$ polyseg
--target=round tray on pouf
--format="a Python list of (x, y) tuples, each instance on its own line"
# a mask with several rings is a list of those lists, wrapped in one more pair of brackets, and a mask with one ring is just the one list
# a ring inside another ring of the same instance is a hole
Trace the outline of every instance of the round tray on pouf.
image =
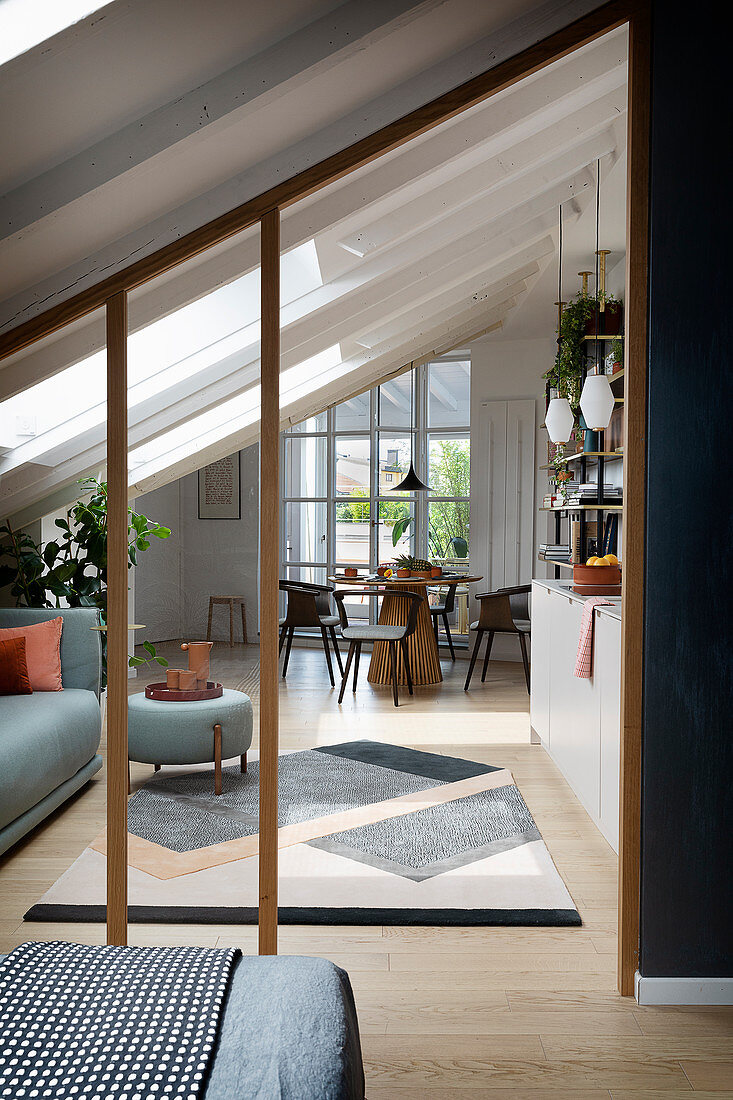
[(145, 689), (145, 697), (161, 701), (180, 702), (189, 702), (213, 699), (223, 696), (223, 684), (208, 681), (205, 689), (182, 690), (168, 689), (166, 682), (158, 682), (147, 685)]

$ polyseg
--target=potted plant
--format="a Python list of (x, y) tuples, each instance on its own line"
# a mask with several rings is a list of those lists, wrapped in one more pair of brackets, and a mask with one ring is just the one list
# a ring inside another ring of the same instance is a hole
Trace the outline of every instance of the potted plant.
[[(558, 341), (558, 350), (552, 367), (543, 375), (551, 388), (557, 390), (557, 396), (567, 398), (576, 416), (579, 407), (583, 370), (586, 360), (586, 345), (584, 337), (595, 333), (597, 299), (593, 297), (584, 297), (581, 291), (563, 310)], [(622, 314), (622, 304), (611, 295), (604, 295), (605, 311), (599, 314), (599, 334), (615, 335), (620, 329)]]
[(612, 343), (610, 357), (612, 365), (612, 375), (614, 375), (623, 369), (624, 363), (624, 348), (622, 339), (618, 336)]
[(603, 301), (604, 309), (598, 311), (598, 317), (597, 322), (599, 335), (617, 335), (621, 330), (623, 315), (623, 304), (612, 295), (606, 293), (597, 298), (588, 299), (592, 304), (592, 314), (586, 323), (586, 335), (594, 335), (596, 331), (596, 302)]
[(358, 577), (358, 569), (355, 567), (345, 567), (344, 572), (345, 577), (352, 578)]
[(430, 571), (431, 579), (436, 579), (441, 577), (443, 571), (441, 566), (433, 565)]
[(410, 577), (413, 569), (415, 560), (412, 555), (406, 554), (398, 556), (395, 560), (396, 570), (398, 578), (406, 578)]
[[(54, 521), (60, 532), (58, 539), (39, 545), (26, 533), (15, 531), (8, 522), (0, 528), (0, 586), (9, 585), (17, 606), (41, 608), (59, 608), (63, 599), (68, 607), (98, 607), (103, 622), (106, 622), (107, 592), (107, 484), (94, 479), (79, 482), (84, 497), (70, 508), (65, 517)], [(148, 548), (153, 537), (163, 539), (170, 536), (171, 530), (128, 508), (128, 570), (137, 563), (137, 555)], [(103, 689), (106, 685), (106, 637), (103, 633)], [(162, 664), (150, 642), (145, 647), (151, 658)], [(129, 662), (135, 668), (135, 658)]]

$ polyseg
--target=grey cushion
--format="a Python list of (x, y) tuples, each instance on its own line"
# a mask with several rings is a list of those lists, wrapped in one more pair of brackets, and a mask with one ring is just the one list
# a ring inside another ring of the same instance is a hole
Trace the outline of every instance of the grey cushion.
[(349, 641), (386, 641), (399, 640), (405, 636), (406, 626), (393, 626), (376, 624), (378, 625), (360, 625), (350, 626), (342, 630), (342, 637)]
[(220, 723), (222, 729), (222, 759), (230, 759), (246, 752), (251, 745), (253, 724), (252, 705), (246, 693), (224, 688), (223, 696), (215, 699), (186, 702), (168, 702), (146, 698), (144, 693), (133, 694), (128, 701), (128, 756), (133, 761), (152, 763), (181, 764), (210, 762), (214, 760), (213, 741), (213, 726)]
[(91, 628), (99, 624), (99, 611), (95, 608), (35, 609), (24, 608), (0, 609), (0, 628), (24, 626), (53, 619), (61, 616), (63, 620), (61, 643), (62, 682), (64, 688), (77, 688), (92, 691), (99, 697), (101, 685), (101, 633)]
[(22, 814), (71, 777), (92, 759), (99, 744), (101, 731), (101, 712), (95, 693), (77, 688), (66, 688), (59, 692), (35, 692), (30, 695), (0, 697), (0, 828)]
[(339, 625), (340, 620), (338, 616), (333, 615), (324, 616), (319, 616), (321, 624), (325, 627), (335, 627)]
[(324, 959), (292, 956), (266, 957), (244, 956), (236, 964), (227, 995), (215, 1057), (204, 1094), (206, 1100), (364, 1100), (364, 1078), (356, 1012), (348, 974)]

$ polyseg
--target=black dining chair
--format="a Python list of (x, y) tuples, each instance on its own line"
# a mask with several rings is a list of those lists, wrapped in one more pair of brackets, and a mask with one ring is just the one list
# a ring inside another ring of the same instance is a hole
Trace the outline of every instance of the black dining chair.
[(344, 672), (335, 630), (340, 618), (333, 614), (330, 605), (330, 596), (333, 591), (331, 586), (317, 585), (306, 582), (282, 580), (278, 583), (280, 591), (286, 593), (287, 599), (286, 615), (279, 620), (280, 633), (279, 648), (280, 654), (287, 637), (287, 644), (282, 674), (283, 679), (286, 678), (293, 636), (297, 628), (315, 628), (320, 629), (331, 685), (335, 685), (329, 642), (329, 637), (334, 650), (340, 673)]
[(470, 631), (476, 631), (476, 638), (465, 683), (464, 689), (468, 691), (484, 633), (488, 635), (481, 680), (485, 682), (494, 636), (497, 632), (518, 635), (528, 694), (530, 690), (530, 670), (527, 651), (527, 639), (531, 637), (530, 603), (531, 586), (527, 585), (500, 589), (494, 592), (478, 594), (475, 598), (480, 601), (480, 612), (478, 620), (470, 624)]
[(350, 625), (344, 602), (345, 598), (355, 596), (375, 597), (381, 594), (377, 590), (353, 590), (348, 592), (344, 591), (334, 593), (339, 613), (342, 636), (349, 644), (346, 666), (341, 685), (338, 702), (342, 701), (352, 661), (355, 657), (353, 692), (357, 687), (359, 663), (362, 644), (366, 642), (384, 642), (388, 644), (391, 664), (394, 706), (398, 707), (398, 675), (397, 644), (401, 647), (406, 672), (409, 694), (413, 695), (413, 685), (409, 659), (407, 639), (415, 632), (419, 607), (423, 598), (421, 594), (408, 591), (392, 590), (389, 595), (410, 601), (405, 625), (369, 624)]
[(451, 660), (455, 661), (455, 655), (448, 618), (449, 614), (453, 613), (455, 606), (456, 589), (459, 581), (448, 585), (442, 600), (430, 606), (430, 610), (436, 642), (436, 647), (439, 647), (439, 628), (438, 619), (442, 617), (443, 625), (451, 655)]

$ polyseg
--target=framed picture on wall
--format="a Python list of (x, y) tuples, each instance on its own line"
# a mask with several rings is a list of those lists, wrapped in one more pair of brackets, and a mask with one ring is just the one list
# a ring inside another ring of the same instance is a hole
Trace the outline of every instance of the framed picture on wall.
[(198, 471), (198, 519), (203, 520), (241, 520), (240, 459), (240, 451), (236, 453), (211, 464)]

